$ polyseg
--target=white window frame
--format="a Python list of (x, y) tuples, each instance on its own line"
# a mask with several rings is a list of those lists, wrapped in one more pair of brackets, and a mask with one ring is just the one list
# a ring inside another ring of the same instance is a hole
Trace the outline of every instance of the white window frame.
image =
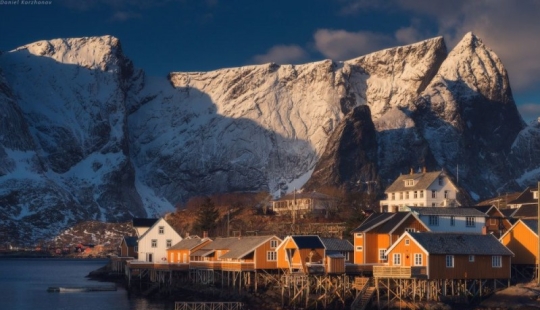
[(363, 233), (357, 233), (354, 235), (358, 238), (362, 238), (363, 237)]
[(277, 252), (275, 251), (267, 251), (267, 261), (277, 261)]
[(454, 268), (454, 255), (446, 255), (445, 260), (446, 269), (447, 268)]
[(363, 246), (356, 246), (356, 251), (358, 252), (362, 252), (363, 250)]
[(476, 221), (475, 222), (476, 218), (474, 217), (466, 217), (466, 227), (475, 227)]
[(393, 265), (396, 266), (401, 266), (401, 253), (394, 253), (393, 256)]
[(432, 190), (432, 198), (437, 198), (437, 194), (436, 196), (437, 192), (434, 190)]
[(416, 232), (415, 228), (410, 227), (406, 227), (408, 228), (405, 228), (405, 232), (414, 232), (412, 233)]
[(164, 226), (159, 226), (158, 229), (158, 233), (160, 234), (164, 234)]
[(270, 248), (276, 248), (278, 245), (278, 240), (271, 240), (270, 243)]
[(169, 248), (172, 246), (172, 240), (171, 239), (167, 239), (166, 242), (166, 247)]
[(151, 242), (151, 247), (153, 248), (157, 248), (157, 239), (152, 239)]
[(497, 219), (495, 218), (490, 218), (490, 223), (489, 221), (490, 225), (496, 225), (497, 223)]
[(408, 187), (414, 186), (414, 179), (409, 179), (405, 180), (405, 186)]
[(492, 267), (495, 268), (502, 268), (502, 256), (496, 255), (497, 256), (492, 256)]
[(414, 265), (417, 266), (422, 266), (423, 264), (423, 255), (420, 253), (415, 253), (414, 256)]
[(420, 190), (420, 198), (424, 198), (424, 191), (422, 190)]
[(468, 261), (470, 262), (474, 262), (475, 260), (475, 256), (473, 255), (469, 255), (469, 257)]
[(410, 239), (405, 239), (404, 244), (405, 242), (405, 246), (409, 246), (410, 244)]
[(387, 255), (386, 254), (386, 249), (382, 248), (379, 248), (379, 260), (382, 261), (387, 261), (388, 259)]

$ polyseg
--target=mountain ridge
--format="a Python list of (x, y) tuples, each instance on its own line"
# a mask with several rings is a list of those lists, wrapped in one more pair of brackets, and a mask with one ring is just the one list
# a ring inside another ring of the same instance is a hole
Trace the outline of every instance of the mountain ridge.
[(368, 106), (376, 133), (377, 150), (362, 150), (376, 153), (376, 178), (380, 179), (379, 189), (401, 173), (422, 165), (456, 174), (455, 166), (460, 165), (460, 184), (476, 198), (487, 196), (505, 188), (517, 189), (540, 175), (537, 161), (527, 159), (539, 151), (533, 141), (539, 130), (533, 123), (526, 128), (515, 106), (507, 74), (501, 60), (470, 32), (449, 54), (442, 36), (412, 44), (383, 50), (342, 62), (326, 60), (300, 65), (267, 64), (200, 72), (172, 72), (166, 77), (149, 77), (124, 55), (120, 40), (111, 36), (40, 41), (0, 54), (0, 104), (2, 108), (0, 130), (0, 220), (6, 236), (20, 235), (20, 240), (35, 240), (53, 235), (63, 228), (82, 220), (122, 221), (134, 216), (158, 216), (193, 196), (235, 191), (258, 191), (285, 192), (301, 186), (325, 164), (319, 162), (336, 129), (358, 106)]

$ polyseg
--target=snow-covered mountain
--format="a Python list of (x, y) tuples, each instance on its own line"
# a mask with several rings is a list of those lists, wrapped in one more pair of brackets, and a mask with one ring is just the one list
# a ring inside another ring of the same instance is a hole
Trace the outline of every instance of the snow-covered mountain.
[(0, 226), (0, 238), (7, 240), (17, 235), (22, 242), (48, 237), (81, 220), (123, 221), (133, 216), (160, 215), (192, 196), (231, 191), (260, 190), (277, 191), (301, 187), (310, 177), (340, 122), (357, 106), (368, 105), (376, 133), (376, 150), (365, 150), (376, 158), (376, 168), (370, 169), (382, 183), (421, 164), (455, 173), (458, 165), (460, 183), (477, 197), (486, 197), (507, 186), (520, 187), (540, 175), (538, 160), (540, 130), (535, 123), (526, 128), (513, 101), (507, 74), (500, 60), (475, 35), (469, 34), (448, 54), (442, 37), (377, 52), (344, 62), (323, 61), (301, 65), (266, 64), (204, 72), (172, 73), (166, 78), (148, 77), (123, 54), (119, 40), (111, 36), (41, 41), (0, 54)]

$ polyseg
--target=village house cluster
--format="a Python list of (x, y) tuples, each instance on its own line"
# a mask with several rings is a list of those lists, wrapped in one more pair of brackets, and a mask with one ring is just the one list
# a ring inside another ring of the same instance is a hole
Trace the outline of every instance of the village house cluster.
[[(140, 274), (141, 270), (198, 271), (222, 271), (242, 273), (265, 273), (317, 275), (348, 275), (369, 280), (355, 281), (356, 288), (364, 294), (374, 294), (372, 290), (366, 290), (367, 286), (376, 286), (381, 279), (403, 279), (447, 281), (509, 281), (515, 274), (531, 276), (535, 272), (538, 259), (538, 188), (529, 188), (507, 200), (503, 209), (496, 198), (485, 204), (467, 207), (459, 205), (457, 198), (458, 188), (443, 171), (428, 172), (424, 171), (399, 176), (386, 190), (387, 199), (380, 201), (380, 212), (371, 213), (352, 233), (352, 242), (339, 238), (323, 238), (316, 235), (262, 236), (238, 236), (226, 238), (210, 238), (206, 236), (181, 236), (163, 219), (134, 219), (132, 223), (138, 235), (122, 239), (120, 256), (113, 261), (116, 269), (125, 271), (127, 275)], [(301, 200), (301, 212), (314, 212), (323, 214), (325, 209), (332, 204), (332, 200), (324, 195), (304, 194), (293, 198)], [(299, 205), (292, 206), (286, 198), (274, 201), (274, 209), (280, 213), (290, 211)], [(413, 296), (434, 296), (427, 288), (424, 293), (412, 292)], [(447, 293), (446, 284), (436, 290)], [(416, 291), (423, 285), (413, 282)]]

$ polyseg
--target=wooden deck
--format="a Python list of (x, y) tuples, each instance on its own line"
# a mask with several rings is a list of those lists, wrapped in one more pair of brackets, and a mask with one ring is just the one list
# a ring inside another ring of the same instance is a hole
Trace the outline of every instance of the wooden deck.
[(422, 266), (408, 267), (401, 267), (379, 266), (373, 266), (373, 276), (376, 278), (427, 278), (426, 267)]

